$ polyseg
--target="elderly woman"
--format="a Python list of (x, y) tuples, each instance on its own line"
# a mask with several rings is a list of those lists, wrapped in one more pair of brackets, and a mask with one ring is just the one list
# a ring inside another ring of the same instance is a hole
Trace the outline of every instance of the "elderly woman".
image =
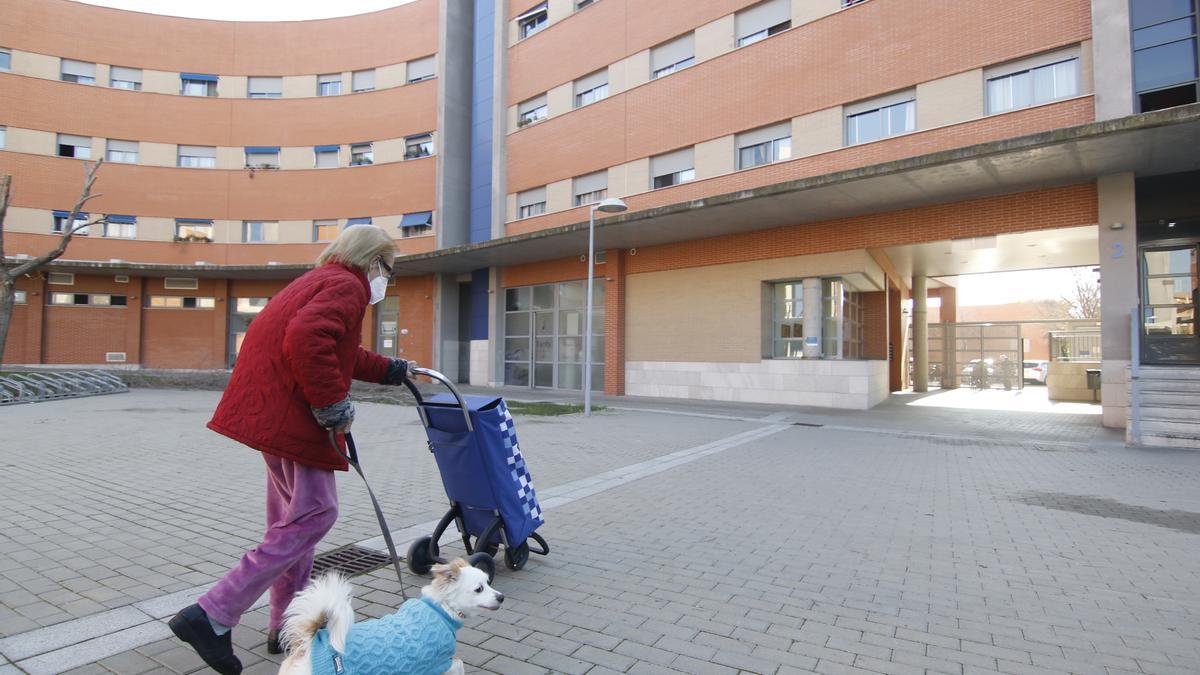
[(355, 413), (348, 393), (352, 379), (385, 384), (403, 384), (412, 363), (372, 353), (361, 346), (361, 328), (366, 307), (383, 299), (395, 254), (395, 244), (383, 230), (369, 225), (349, 226), (317, 259), (316, 268), (297, 279), (274, 297), (250, 325), (228, 385), (208, 427), (262, 453), (267, 472), (267, 529), (262, 541), (195, 604), (182, 610), (168, 623), (175, 635), (191, 645), (209, 666), (221, 673), (240, 673), (242, 667), (232, 648), (231, 629), (263, 593), (270, 589), (269, 652), (280, 653), (278, 634), (287, 605), (308, 582), (316, 545), (332, 527), (338, 514), (334, 472), (349, 467), (330, 442), (330, 431), (349, 432)]

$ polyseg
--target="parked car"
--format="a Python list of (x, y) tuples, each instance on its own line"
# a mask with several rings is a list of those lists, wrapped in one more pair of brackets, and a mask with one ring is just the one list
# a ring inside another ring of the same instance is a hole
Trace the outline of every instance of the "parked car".
[(1023, 377), (1026, 382), (1045, 384), (1048, 371), (1048, 361), (1044, 360), (1027, 360), (1023, 362)]

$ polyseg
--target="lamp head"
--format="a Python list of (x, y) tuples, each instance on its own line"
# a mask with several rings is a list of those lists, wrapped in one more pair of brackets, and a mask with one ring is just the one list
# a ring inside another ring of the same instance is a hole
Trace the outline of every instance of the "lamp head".
[(626, 211), (628, 206), (619, 198), (606, 198), (594, 206), (595, 209), (606, 213), (616, 213)]

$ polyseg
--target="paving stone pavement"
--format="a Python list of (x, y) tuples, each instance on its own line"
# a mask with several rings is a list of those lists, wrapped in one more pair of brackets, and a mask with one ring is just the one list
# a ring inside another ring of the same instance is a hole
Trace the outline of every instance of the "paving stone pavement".
[[(991, 414), (972, 414), (955, 436), (952, 413), (911, 409), (907, 422), (889, 404), (874, 417), (757, 407), (696, 406), (702, 417), (627, 410), (558, 418), (517, 417), (518, 433), (540, 492), (724, 438), (741, 438), (660, 470), (554, 506), (542, 530), (554, 549), (519, 572), (499, 571), (495, 584), (508, 598), (502, 610), (467, 622), (458, 652), (473, 672), (684, 673), (1200, 673), (1200, 452), (1121, 448), (1096, 428), (1096, 416), (1022, 414), (1006, 434)], [(260, 535), (262, 470), (252, 453), (201, 428), (216, 394), (159, 391), (0, 409), (0, 418), (25, 445), (0, 449), (4, 488), (0, 513), (0, 639), (0, 652), (40, 628), (130, 605), (212, 582)], [(445, 498), (412, 408), (364, 405), (355, 429), (394, 529), (440, 516)], [(68, 672), (84, 673), (196, 672), (203, 664), (152, 621), (139, 645)], [(355, 476), (338, 480), (344, 513), (326, 546), (373, 537), (374, 517)], [(387, 568), (355, 579), (360, 617), (388, 614), (403, 600)], [(248, 673), (275, 673), (278, 659), (264, 654), (265, 609), (249, 613), (234, 635)], [(791, 421), (832, 424), (826, 428), (778, 426)], [(0, 675), (23, 671), (0, 660)]]

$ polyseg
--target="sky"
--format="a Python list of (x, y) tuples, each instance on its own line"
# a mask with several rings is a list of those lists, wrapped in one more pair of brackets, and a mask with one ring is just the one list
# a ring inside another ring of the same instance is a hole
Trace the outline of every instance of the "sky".
[(1088, 279), (1096, 279), (1091, 267), (1078, 268), (1064, 268), (1001, 273), (964, 275), (958, 277), (957, 301), (959, 305), (989, 305), (1045, 299), (1060, 299), (1068, 294), (1075, 282), (1072, 269), (1080, 269)]
[(406, 4), (413, 0), (339, 0), (335, 3), (328, 0), (81, 0), (89, 4), (150, 13), (196, 18), (222, 20), (255, 21), (306, 20), (358, 14)]

